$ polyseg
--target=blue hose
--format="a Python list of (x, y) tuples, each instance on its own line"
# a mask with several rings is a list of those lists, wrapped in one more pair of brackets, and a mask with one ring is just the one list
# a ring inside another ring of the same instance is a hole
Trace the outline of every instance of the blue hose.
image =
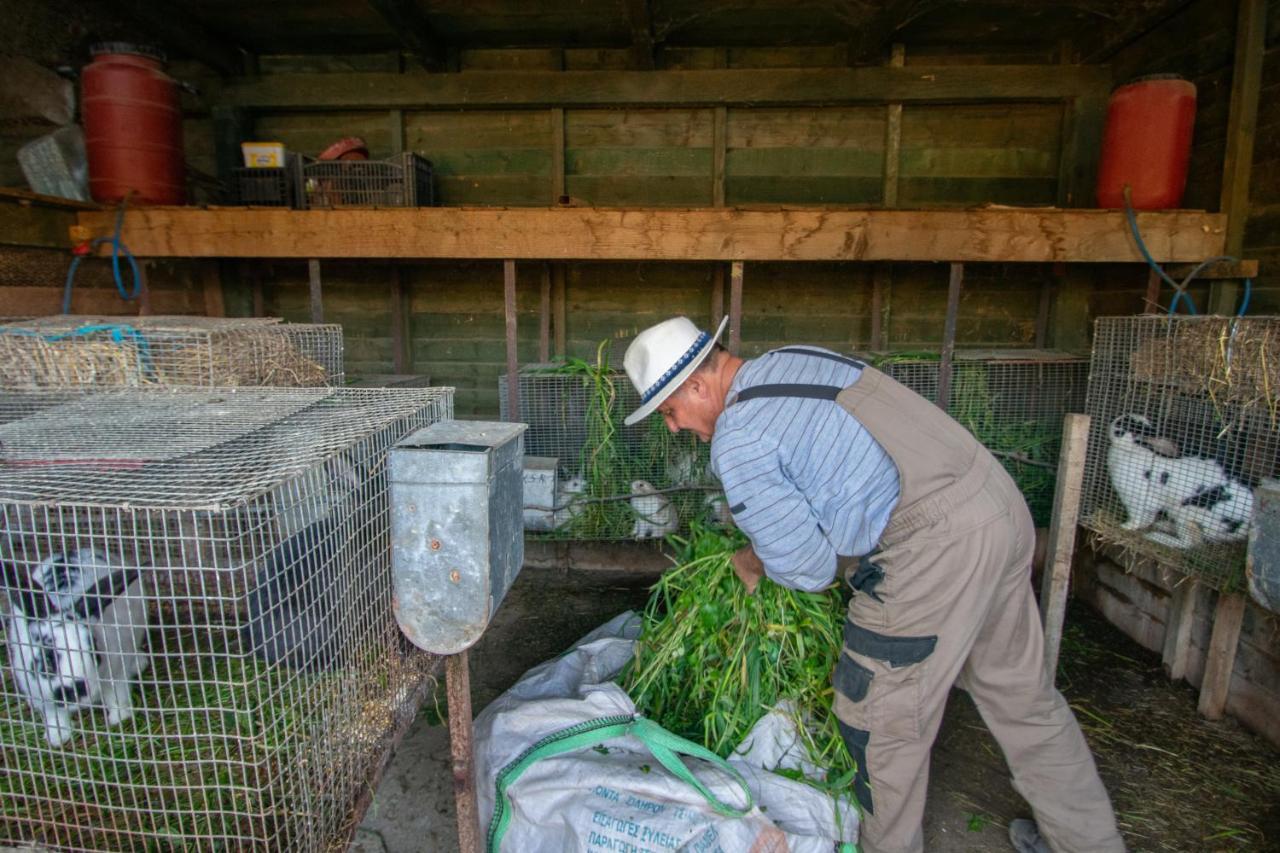
[[(1141, 254), (1151, 268), (1174, 289), (1175, 293), (1167, 311), (1170, 316), (1175, 314), (1180, 300), (1185, 299), (1190, 314), (1194, 315), (1198, 313), (1194, 302), (1187, 289), (1194, 278), (1208, 265), (1218, 262), (1239, 262), (1237, 257), (1225, 255), (1209, 258), (1194, 267), (1181, 283), (1171, 277), (1161, 268), (1150, 254), (1140, 234), (1135, 212), (1131, 204), (1131, 188), (1126, 184), (1123, 188), (1126, 215), (1132, 235)], [(1244, 279), (1245, 290), (1244, 297), (1236, 314), (1237, 318), (1245, 314), (1251, 298), (1252, 281), (1249, 277)]]
[[(118, 292), (123, 300), (130, 301), (138, 298), (141, 292), (142, 278), (135, 258), (124, 245), (121, 239), (122, 227), (127, 198), (120, 203), (116, 218), (114, 233), (110, 238), (101, 237), (93, 239), (90, 243), (91, 251), (106, 243), (112, 244), (112, 272)], [(75, 275), (84, 256), (76, 255), (72, 260), (65, 283), (62, 307), (62, 314), (71, 314), (71, 301)], [(122, 252), (129, 263), (133, 285), (131, 291), (126, 290), (121, 272), (120, 257)]]

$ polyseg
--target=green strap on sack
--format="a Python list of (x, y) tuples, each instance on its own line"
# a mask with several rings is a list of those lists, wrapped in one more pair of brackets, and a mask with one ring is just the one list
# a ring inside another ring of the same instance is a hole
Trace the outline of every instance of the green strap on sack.
[[(488, 832), (487, 849), (491, 853), (498, 852), (512, 815), (508, 790), (530, 766), (541, 759), (594, 746), (608, 740), (629, 735), (636, 737), (643, 742), (657, 761), (675, 776), (699, 792), (716, 813), (728, 817), (744, 817), (754, 806), (753, 797), (742, 775), (723, 759), (703, 746), (671, 733), (652, 721), (637, 715), (618, 715), (580, 723), (543, 737), (497, 773), (495, 808)], [(720, 801), (689, 769), (681, 759), (681, 755), (704, 759), (732, 777), (741, 786), (747, 806), (739, 809)]]

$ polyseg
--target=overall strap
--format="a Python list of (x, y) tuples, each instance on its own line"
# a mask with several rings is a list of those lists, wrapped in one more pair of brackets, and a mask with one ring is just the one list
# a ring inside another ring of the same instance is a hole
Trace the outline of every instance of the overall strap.
[(834, 361), (853, 367), (861, 369), (866, 367), (865, 363), (859, 360), (842, 356), (832, 353), (819, 351), (801, 347), (786, 347), (771, 351), (770, 354), (779, 353), (785, 353), (807, 355), (812, 357), (823, 358)]
[(844, 389), (838, 386), (803, 384), (767, 384), (747, 388), (738, 394), (733, 404), (759, 398), (797, 398), (816, 399), (833, 401)]

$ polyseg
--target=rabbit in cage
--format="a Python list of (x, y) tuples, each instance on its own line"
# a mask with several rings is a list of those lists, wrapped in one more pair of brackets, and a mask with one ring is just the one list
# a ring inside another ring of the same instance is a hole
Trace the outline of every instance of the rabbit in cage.
[(1148, 540), (1173, 547), (1185, 549), (1203, 541), (1218, 542), (1238, 541), (1247, 538), (1253, 511), (1253, 493), (1248, 487), (1234, 480), (1229, 479), (1224, 482), (1201, 486), (1196, 493), (1165, 509), (1165, 513), (1173, 525), (1173, 535), (1158, 530), (1147, 533)]
[(636, 517), (631, 535), (636, 539), (661, 538), (670, 533), (674, 533), (678, 527), (678, 515), (675, 507), (669, 498), (658, 492), (652, 484), (644, 480), (636, 480), (631, 483), (631, 507)]
[(580, 473), (565, 481), (557, 483), (555, 498), (555, 508), (553, 514), (553, 528), (558, 529), (566, 526), (583, 511), (580, 503), (586, 491), (586, 480)]
[(1173, 524), (1173, 535), (1157, 530), (1145, 534), (1150, 541), (1185, 549), (1202, 541), (1231, 541), (1246, 538), (1252, 516), (1253, 496), (1246, 486), (1229, 478), (1218, 461), (1198, 456), (1180, 456), (1172, 442), (1157, 436), (1151, 421), (1141, 415), (1127, 414), (1116, 418), (1111, 424), (1108, 464), (1112, 484), (1125, 507), (1128, 517), (1122, 527), (1133, 530), (1149, 527), (1162, 515)]
[(714, 492), (706, 495), (704, 499), (704, 514), (708, 524), (720, 527), (730, 527), (733, 523), (733, 518), (726, 498), (723, 492)]
[(144, 647), (147, 627), (147, 606), (141, 594), (141, 569), (114, 562), (97, 550), (83, 548), (46, 558), (27, 578), (11, 563), (2, 567), (9, 600), (8, 641), (15, 682), (31, 707), (43, 718), (47, 742), (59, 747), (75, 735), (71, 715), (100, 703), (106, 707), (108, 725), (116, 725), (132, 717), (132, 683), (150, 661)]
[(247, 619), (241, 627), (241, 640), (254, 655), (267, 662), (309, 672), (330, 671), (344, 664), (344, 653), (352, 651), (343, 647), (341, 631), (357, 628), (342, 616), (352, 590), (352, 573), (360, 571), (359, 565), (346, 565), (338, 556), (353, 531), (341, 525), (365, 499), (372, 499), (372, 482), (365, 467), (349, 457), (339, 456), (325, 462), (329, 490), (338, 496), (322, 517), (287, 538), (271, 551), (247, 596)]
[(675, 450), (669, 463), (668, 474), (670, 481), (677, 485), (691, 485), (699, 483), (703, 480), (705, 469), (698, 458), (697, 448), (685, 444)]

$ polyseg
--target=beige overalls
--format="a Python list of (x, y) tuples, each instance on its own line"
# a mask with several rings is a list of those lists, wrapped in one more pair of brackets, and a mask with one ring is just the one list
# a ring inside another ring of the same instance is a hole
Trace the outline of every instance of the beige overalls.
[[(848, 410), (893, 459), (900, 477), (900, 498), (874, 554), (854, 562), (846, 577), (855, 590), (844, 629), (844, 649), (833, 676), (836, 714), (845, 740), (860, 768), (854, 787), (865, 813), (861, 844), (864, 853), (905, 853), (923, 850), (922, 824), (931, 750), (952, 684), (966, 688), (1005, 754), (1016, 790), (1028, 801), (1043, 835), (1055, 851), (1102, 853), (1124, 850), (1109, 799), (1075, 718), (1044, 664), (1042, 627), (1030, 580), (1035, 530), (1026, 504), (1008, 473), (969, 432), (928, 401), (877, 370), (863, 365), (860, 380), (843, 389), (804, 385), (765, 385), (745, 389), (731, 404), (759, 397), (827, 397)], [(830, 354), (790, 348), (816, 357), (833, 358)]]

